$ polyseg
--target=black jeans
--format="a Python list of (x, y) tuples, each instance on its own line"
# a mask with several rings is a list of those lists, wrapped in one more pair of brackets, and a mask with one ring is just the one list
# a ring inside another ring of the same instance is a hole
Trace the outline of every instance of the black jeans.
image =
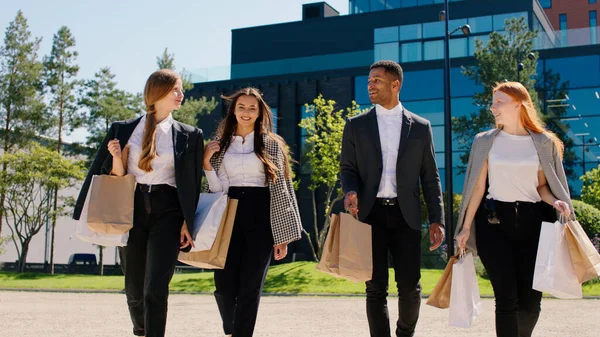
[(384, 206), (377, 202), (365, 221), (372, 226), (373, 260), (373, 278), (366, 283), (367, 302), (366, 306), (370, 332), (371, 337), (390, 337), (390, 330), (389, 315), (387, 306), (388, 284), (388, 252), (391, 253), (398, 292), (399, 318), (397, 322), (396, 336), (413, 336), (418, 319), (421, 299), (420, 271), (421, 249), (421, 231), (413, 229), (406, 223), (398, 205)]
[(495, 201), (495, 211), (500, 223), (492, 224), (487, 220), (491, 212), (483, 207), (479, 208), (476, 217), (476, 238), (478, 253), (487, 272), (494, 290), (496, 305), (496, 334), (500, 337), (530, 337), (540, 315), (542, 294), (532, 288), (534, 271), (542, 220), (541, 203), (516, 202), (512, 203)]
[(228, 194), (230, 198), (239, 200), (231, 239), (224, 270), (215, 270), (214, 275), (216, 290), (214, 294), (222, 319), (225, 334), (232, 334), (236, 337), (249, 337), (253, 335), (263, 286), (270, 262), (274, 244), (270, 221), (270, 197), (268, 188), (254, 187), (230, 187)]
[(146, 193), (136, 189), (134, 213), (134, 227), (130, 230), (127, 246), (121, 248), (122, 263), (125, 274), (125, 291), (133, 327), (133, 334), (138, 336), (155, 337), (163, 337), (165, 333), (169, 284), (173, 275), (180, 245), (180, 232), (184, 219), (179, 202), (176, 188), (164, 186), (162, 190)]

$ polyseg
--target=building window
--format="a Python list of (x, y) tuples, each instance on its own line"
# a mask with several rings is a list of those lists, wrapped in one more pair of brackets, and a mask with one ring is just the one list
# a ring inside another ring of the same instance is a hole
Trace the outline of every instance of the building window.
[(559, 27), (561, 43), (562, 47), (567, 46), (568, 41), (567, 40), (567, 15), (563, 13), (564, 14), (559, 14)]
[(424, 60), (430, 60), (443, 59), (444, 57), (444, 45), (443, 40), (436, 40), (434, 41), (429, 41), (424, 43)]
[(421, 42), (415, 42), (411, 43), (405, 43), (401, 45), (401, 62), (414, 62), (422, 60), (422, 46)]
[(376, 43), (394, 42), (399, 40), (399, 30), (397, 26), (393, 27), (377, 28), (374, 31), (374, 42)]
[(273, 132), (276, 133), (277, 133), (278, 129), (278, 109), (274, 107), (270, 107), (271, 111), (273, 120)]
[(597, 30), (598, 32), (597, 23), (597, 13), (595, 10), (589, 12), (589, 16), (590, 34), (591, 43), (593, 44), (597, 44), (598, 43), (597, 36)]
[(370, 10), (371, 12), (384, 10), (385, 8), (384, 9), (385, 0), (370, 0)]
[(389, 43), (377, 44), (376, 43), (374, 51), (374, 61), (387, 60), (391, 60), (397, 62), (399, 61), (399, 46), (398, 42), (393, 42)]
[(547, 9), (548, 8), (552, 8), (552, 0), (539, 0), (540, 3), (542, 7), (543, 8)]
[(449, 40), (450, 57), (453, 58), (460, 57), (464, 57), (468, 56), (468, 38), (454, 38)]
[(433, 22), (423, 23), (423, 38), (427, 38), (442, 37), (444, 34), (444, 22), (442, 21), (437, 21)]
[(490, 16), (484, 16), (480, 17), (468, 18), (468, 24), (470, 25), (472, 34), (473, 33), (479, 33), (490, 32), (493, 30), (492, 23), (492, 17)]
[(400, 40), (412, 40), (421, 39), (422, 37), (422, 28), (421, 24), (413, 24), (409, 25), (404, 25), (399, 27), (399, 36)]
[(588, 3), (591, 4), (596, 4), (596, 0), (588, 0)]

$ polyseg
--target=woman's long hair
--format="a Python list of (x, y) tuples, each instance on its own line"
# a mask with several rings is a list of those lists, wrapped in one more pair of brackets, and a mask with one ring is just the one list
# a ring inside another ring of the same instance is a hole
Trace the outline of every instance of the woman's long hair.
[(532, 132), (543, 133), (551, 139), (558, 150), (561, 157), (562, 158), (564, 151), (564, 144), (554, 133), (545, 128), (545, 124), (540, 118), (528, 91), (520, 82), (503, 82), (501, 83), (497, 83), (493, 89), (493, 93), (499, 91), (505, 93), (517, 102), (521, 103), (520, 120), (524, 127)]
[(168, 69), (161, 69), (151, 74), (146, 83), (144, 91), (144, 100), (147, 113), (142, 142), (142, 152), (138, 163), (138, 167), (145, 172), (152, 172), (151, 162), (157, 155), (155, 142), (156, 128), (156, 111), (155, 104), (160, 100), (169, 94), (176, 84), (180, 77), (176, 72)]
[(284, 158), (284, 177), (289, 180), (291, 176), (289, 161), (289, 150), (284, 140), (278, 135), (273, 132), (273, 116), (270, 108), (264, 100), (259, 90), (252, 87), (247, 87), (236, 92), (229, 96), (222, 96), (228, 105), (227, 113), (224, 119), (220, 123), (217, 129), (216, 134), (220, 147), (221, 151), (226, 151), (237, 128), (237, 120), (235, 115), (235, 111), (238, 98), (245, 95), (253, 97), (257, 99), (259, 107), (259, 114), (255, 122), (254, 133), (254, 149), (257, 156), (263, 163), (266, 174), (265, 183), (271, 182), (275, 183), (277, 177), (278, 169), (275, 162), (278, 158), (272, 158), (266, 153), (263, 135), (265, 135), (277, 143), (283, 154)]

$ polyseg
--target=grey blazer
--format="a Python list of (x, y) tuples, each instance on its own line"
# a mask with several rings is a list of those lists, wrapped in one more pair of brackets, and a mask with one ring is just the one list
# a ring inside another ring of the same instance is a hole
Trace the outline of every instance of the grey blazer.
[[(568, 184), (561, 158), (557, 148), (549, 137), (542, 133), (536, 133), (528, 130), (533, 140), (545, 176), (550, 189), (556, 198), (564, 201), (568, 203), (571, 209), (572, 214), (574, 214), (571, 202)], [(466, 209), (469, 203), (478, 178), (486, 159), (493, 144), (495, 137), (502, 128), (498, 128), (477, 134), (474, 139), (470, 154), (464, 183), (463, 196), (455, 236), (462, 230)], [(475, 230), (476, 226), (472, 224), (470, 237), (467, 242), (467, 249), (475, 254), (477, 251), (476, 247)]]
[[(271, 226), (275, 245), (296, 241), (301, 239), (302, 235), (302, 225), (298, 206), (291, 179), (285, 179), (284, 170), (286, 165), (283, 154), (277, 142), (267, 135), (263, 134), (263, 140), (266, 152), (272, 162), (276, 165), (278, 170), (276, 182), (269, 181), (268, 185), (270, 192), (270, 212)], [(226, 151), (221, 151), (214, 154), (210, 160), (211, 164), (216, 173), (220, 170)]]

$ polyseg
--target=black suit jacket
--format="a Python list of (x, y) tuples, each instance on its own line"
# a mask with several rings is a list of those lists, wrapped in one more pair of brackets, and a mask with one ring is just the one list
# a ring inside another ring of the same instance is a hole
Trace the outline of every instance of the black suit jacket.
[[(403, 114), (400, 143), (396, 167), (397, 193), (398, 204), (405, 219), (409, 226), (414, 229), (421, 229), (420, 193), (419, 184), (420, 183), (428, 209), (430, 223), (436, 223), (443, 224), (444, 214), (440, 178), (435, 159), (435, 152), (432, 139), (432, 131), (429, 121), (404, 109)], [(341, 162), (341, 179), (343, 192), (357, 191), (359, 212), (359, 220), (364, 221), (370, 213), (375, 202), (383, 170), (383, 161), (380, 138), (375, 107), (368, 112), (349, 119), (344, 128), (342, 145)]]
[[(174, 120), (172, 130), (174, 153), (175, 177), (180, 204), (189, 230), (193, 232), (194, 215), (201, 191), (202, 165), (203, 151), (204, 147), (202, 130)], [(125, 147), (130, 137), (141, 119), (141, 117), (125, 121), (119, 121), (112, 124), (96, 155), (91, 167), (83, 184), (74, 209), (73, 218), (79, 220), (93, 175), (110, 174), (112, 167), (112, 156), (108, 150), (107, 145), (110, 140), (118, 138), (122, 149)]]

